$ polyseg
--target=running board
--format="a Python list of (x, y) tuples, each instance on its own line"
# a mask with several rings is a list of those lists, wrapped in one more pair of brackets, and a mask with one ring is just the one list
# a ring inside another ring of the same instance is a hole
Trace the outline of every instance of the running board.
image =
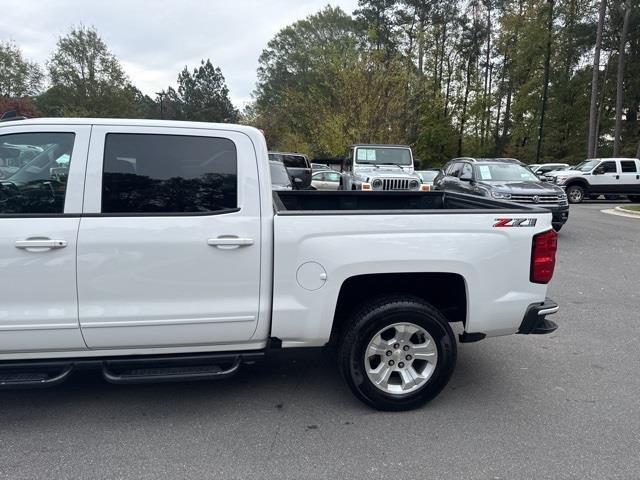
[(59, 384), (66, 380), (72, 373), (74, 369), (73, 363), (53, 370), (46, 368), (37, 368), (26, 369), (18, 368), (0, 369), (0, 389), (25, 388), (40, 388), (51, 387)]
[(75, 370), (100, 369), (104, 379), (111, 383), (118, 384), (169, 382), (207, 380), (217, 380), (231, 377), (238, 371), (243, 363), (251, 364), (264, 358), (266, 354), (265, 350), (258, 351), (205, 354), (190, 354), (101, 358), (81, 358), (58, 360), (21, 361), (0, 363), (0, 389), (49, 387), (57, 385), (68, 379)]

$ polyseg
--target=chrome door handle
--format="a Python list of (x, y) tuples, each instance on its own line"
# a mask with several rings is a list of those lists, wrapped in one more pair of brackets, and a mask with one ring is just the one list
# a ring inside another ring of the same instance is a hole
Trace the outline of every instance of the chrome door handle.
[(64, 248), (67, 246), (67, 242), (64, 240), (40, 239), (34, 239), (30, 240), (21, 240), (15, 242), (15, 247), (21, 249), (40, 248), (55, 249)]
[(243, 238), (231, 236), (220, 236), (222, 237), (212, 238), (207, 240), (207, 244), (210, 246), (215, 246), (215, 247), (231, 249), (232, 248), (237, 248), (243, 246), (249, 246), (254, 244), (254, 239), (250, 238)]

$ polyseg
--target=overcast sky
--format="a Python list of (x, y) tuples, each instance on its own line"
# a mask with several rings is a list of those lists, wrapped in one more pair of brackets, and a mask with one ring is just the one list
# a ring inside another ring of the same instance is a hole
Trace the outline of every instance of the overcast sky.
[(71, 26), (82, 24), (95, 27), (112, 52), (119, 58), (133, 83), (145, 93), (153, 97), (155, 92), (175, 84), (178, 73), (186, 64), (192, 70), (202, 58), (210, 58), (213, 64), (221, 68), (229, 87), (232, 101), (240, 108), (248, 101), (254, 88), (259, 55), (270, 39), (283, 27), (316, 12), (329, 2), (351, 14), (358, 4), (356, 0), (102, 0), (0, 0), (0, 40), (14, 40), (28, 59), (44, 64), (51, 54), (58, 38), (68, 32)]

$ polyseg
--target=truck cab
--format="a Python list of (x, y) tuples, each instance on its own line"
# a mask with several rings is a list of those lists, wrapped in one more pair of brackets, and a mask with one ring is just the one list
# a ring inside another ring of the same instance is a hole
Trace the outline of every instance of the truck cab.
[(357, 144), (350, 146), (343, 164), (343, 178), (342, 189), (347, 190), (378, 191), (412, 191), (429, 190), (423, 185), (419, 176), (415, 173), (413, 155), (410, 147), (405, 145)]

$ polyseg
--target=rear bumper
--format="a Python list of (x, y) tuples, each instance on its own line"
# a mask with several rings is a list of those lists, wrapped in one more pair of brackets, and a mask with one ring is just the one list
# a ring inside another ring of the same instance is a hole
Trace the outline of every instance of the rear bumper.
[(555, 323), (547, 319), (545, 316), (555, 314), (559, 309), (559, 305), (547, 297), (543, 303), (536, 303), (529, 305), (523, 319), (517, 332), (519, 334), (548, 334), (553, 332), (559, 327)]

